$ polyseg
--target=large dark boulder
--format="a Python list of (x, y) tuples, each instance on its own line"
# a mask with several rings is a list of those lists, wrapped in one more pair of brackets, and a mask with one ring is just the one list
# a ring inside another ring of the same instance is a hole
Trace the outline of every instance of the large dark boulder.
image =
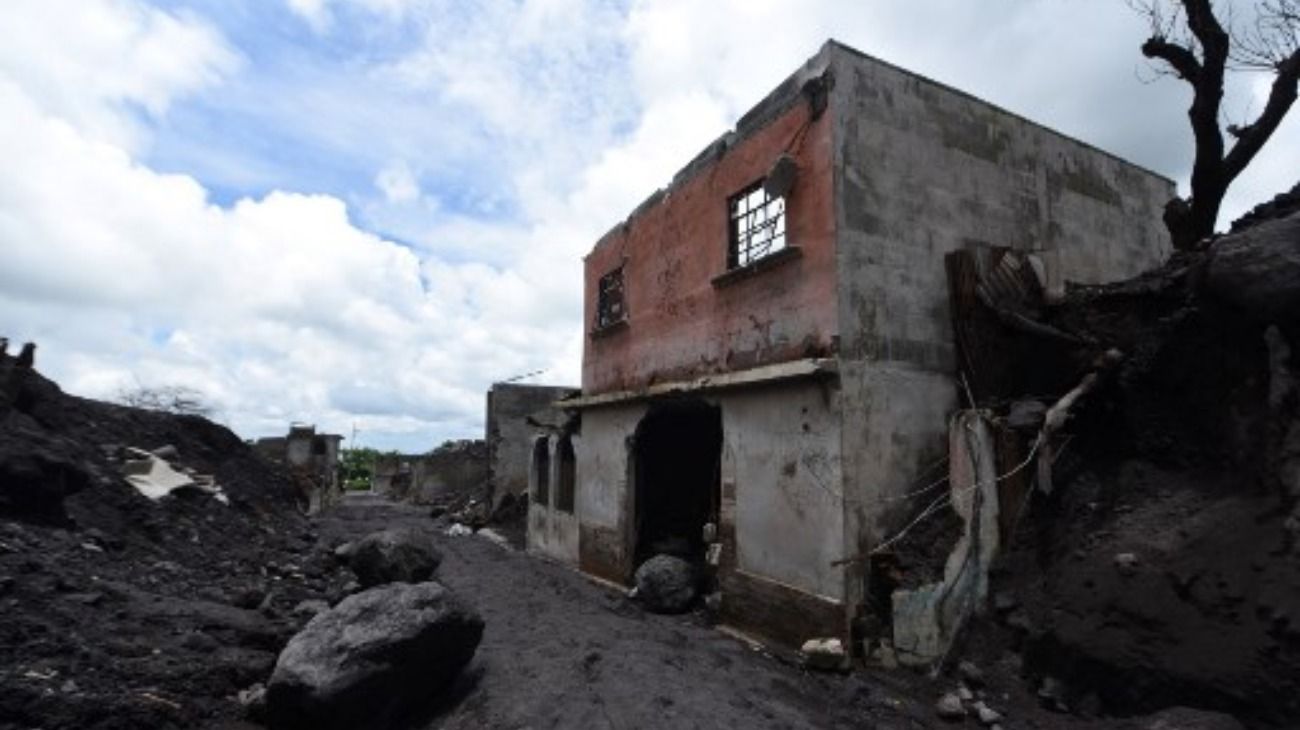
[(396, 528), (370, 534), (349, 546), (343, 554), (349, 566), (357, 576), (362, 587), (370, 587), (394, 582), (417, 583), (432, 579), (443, 558), (435, 546), (431, 535), (419, 530), (407, 528)]
[(276, 730), (361, 730), (391, 727), (428, 706), (471, 659), (481, 639), (484, 623), (475, 610), (439, 583), (394, 583), (347, 597), (334, 608), (317, 615), (284, 647), (267, 687), (267, 717)]
[(647, 559), (634, 574), (636, 597), (648, 610), (661, 613), (677, 613), (687, 610), (696, 595), (696, 573), (691, 563), (679, 557), (663, 554)]

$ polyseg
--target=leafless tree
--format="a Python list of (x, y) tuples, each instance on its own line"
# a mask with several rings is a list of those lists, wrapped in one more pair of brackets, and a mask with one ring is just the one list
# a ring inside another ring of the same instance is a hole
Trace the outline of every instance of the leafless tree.
[[(1245, 7), (1241, 0), (1129, 0), (1130, 5), (1149, 19), (1152, 34), (1141, 47), (1143, 55), (1157, 63), (1158, 70), (1178, 76), (1193, 88), (1193, 100), (1188, 113), (1196, 145), (1189, 198), (1170, 201), (1164, 219), (1177, 249), (1188, 249), (1212, 233), (1227, 188), (1257, 155), (1295, 102), (1300, 74), (1300, 0), (1259, 0), (1249, 9), (1251, 16), (1242, 22), (1235, 12)], [(1227, 72), (1263, 72), (1275, 75), (1266, 104), (1256, 118), (1244, 124), (1224, 124), (1220, 117)], [(1229, 149), (1224, 135), (1234, 138)]]
[(210, 416), (214, 410), (206, 402), (204, 395), (199, 390), (183, 386), (171, 385), (154, 387), (140, 386), (120, 391), (117, 399), (121, 404), (138, 408), (182, 415)]

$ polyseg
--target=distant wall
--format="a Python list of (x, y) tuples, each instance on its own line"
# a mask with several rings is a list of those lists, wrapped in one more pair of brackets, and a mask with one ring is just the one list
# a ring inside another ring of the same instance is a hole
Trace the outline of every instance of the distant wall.
[(292, 424), (286, 437), (269, 437), (258, 439), (253, 445), (256, 452), (264, 458), (286, 465), (302, 491), (310, 512), (315, 512), (336, 502), (341, 496), (341, 481), (339, 473), (339, 450), (342, 436), (333, 434), (318, 434), (312, 425)]
[(577, 391), (572, 387), (518, 384), (512, 383), (496, 383), (488, 392), (486, 402), (486, 433), (489, 488), (494, 508), (508, 493), (517, 496), (528, 493), (529, 463), (534, 438), (540, 430), (529, 423), (528, 419), (558, 428), (565, 422), (567, 416), (553, 406), (554, 402)]
[(373, 468), (371, 489), (391, 499), (423, 504), (439, 503), (453, 495), (479, 488), (486, 483), (488, 474), (487, 445), (483, 440), (461, 440), (447, 442), (431, 452), (421, 455), (387, 455), (378, 457)]

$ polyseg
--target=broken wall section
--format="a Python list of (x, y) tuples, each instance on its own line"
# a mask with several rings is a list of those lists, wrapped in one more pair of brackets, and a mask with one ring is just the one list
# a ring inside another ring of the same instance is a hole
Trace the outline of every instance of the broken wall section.
[(310, 514), (339, 502), (342, 492), (342, 482), (339, 466), (339, 453), (342, 435), (317, 433), (314, 425), (296, 423), (291, 425), (287, 436), (261, 438), (251, 443), (256, 452), (264, 458), (287, 467)]
[(488, 470), (488, 449), (485, 441), (466, 439), (446, 442), (434, 450), (422, 455), (386, 455), (378, 457), (373, 467), (372, 490), (391, 499), (419, 504), (447, 504), (468, 493), (479, 493), (487, 482)]
[(529, 489), (529, 468), (535, 439), (540, 433), (559, 432), (566, 420), (566, 415), (554, 405), (556, 401), (578, 392), (575, 387), (535, 385), (512, 383), (495, 383), (488, 392), (486, 399), (486, 435), (488, 496), (493, 513), (509, 495), (516, 499), (525, 496)]
[(998, 485), (1003, 476), (999, 474), (995, 429), (984, 413), (967, 410), (956, 413), (949, 424), (949, 472), (947, 498), (936, 503), (939, 508), (953, 510), (962, 520), (962, 534), (946, 559), (941, 580), (908, 590), (896, 590), (892, 596), (892, 641), (899, 662), (909, 666), (930, 666), (943, 661), (967, 620), (986, 611), (989, 592), (989, 571), (1001, 548), (1001, 503)]

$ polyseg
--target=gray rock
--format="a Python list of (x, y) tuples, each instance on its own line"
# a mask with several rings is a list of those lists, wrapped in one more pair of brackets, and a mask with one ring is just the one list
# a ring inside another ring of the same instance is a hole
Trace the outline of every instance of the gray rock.
[(188, 649), (204, 653), (211, 653), (219, 649), (221, 645), (216, 639), (201, 631), (196, 630), (186, 633), (182, 638), (181, 645)]
[(330, 608), (327, 601), (315, 599), (310, 599), (299, 602), (292, 610), (292, 615), (300, 617), (312, 617)]
[(356, 547), (355, 543), (351, 542), (346, 542), (337, 546), (332, 553), (335, 559), (346, 564), (350, 559)]
[(180, 457), (178, 449), (174, 445), (168, 444), (151, 451), (151, 453), (158, 458), (173, 464), (179, 461)]
[(1037, 693), (1043, 705), (1049, 709), (1059, 712), (1069, 712), (1069, 707), (1066, 701), (1067, 692), (1065, 685), (1059, 680), (1050, 676), (1044, 678)]
[(899, 665), (898, 659), (896, 651), (890, 642), (882, 640), (881, 645), (877, 650), (876, 655), (877, 660), (882, 667), (886, 669), (897, 669)]
[(1244, 726), (1231, 715), (1185, 707), (1176, 707), (1163, 710), (1147, 717), (1141, 727), (1145, 730), (1244, 730)]
[(704, 601), (707, 611), (711, 614), (716, 615), (721, 611), (722, 603), (722, 595), (720, 591), (715, 591), (706, 595)]
[(435, 546), (431, 537), (422, 531), (406, 528), (396, 528), (370, 534), (355, 543), (347, 557), (348, 565), (356, 575), (361, 585), (366, 588), (392, 582), (417, 583), (431, 580), (442, 560), (442, 556)]
[(243, 707), (246, 714), (250, 719), (260, 719), (265, 716), (266, 708), (266, 689), (263, 684), (258, 683), (237, 692), (237, 701)]
[(986, 705), (983, 701), (975, 702), (973, 707), (979, 720), (982, 724), (990, 726), (1001, 722), (1003, 717), (1000, 713)]
[(950, 721), (959, 721), (965, 718), (967, 714), (961, 699), (956, 693), (951, 692), (942, 696), (937, 702), (935, 706), (936, 712), (940, 718)]
[(1126, 575), (1131, 575), (1137, 572), (1140, 562), (1138, 556), (1133, 553), (1120, 553), (1114, 556), (1114, 565), (1121, 574)]
[(960, 662), (957, 668), (959, 678), (970, 687), (981, 687), (985, 684), (984, 672), (974, 663), (968, 660)]
[(815, 670), (824, 671), (846, 671), (849, 667), (849, 660), (840, 638), (827, 638), (825, 639), (811, 639), (803, 643), (801, 650), (805, 667)]
[(278, 659), (267, 688), (267, 711), (271, 727), (284, 730), (337, 730), (393, 727), (409, 714), (421, 710), (449, 684), (472, 657), (482, 636), (483, 622), (475, 610), (437, 582), (393, 583), (351, 596), (332, 609), (319, 614), (291, 639)]
[(682, 558), (661, 554), (653, 557), (646, 561), (637, 569), (634, 578), (637, 599), (650, 611), (661, 613), (677, 613), (687, 610), (696, 594), (696, 579), (694, 567)]

